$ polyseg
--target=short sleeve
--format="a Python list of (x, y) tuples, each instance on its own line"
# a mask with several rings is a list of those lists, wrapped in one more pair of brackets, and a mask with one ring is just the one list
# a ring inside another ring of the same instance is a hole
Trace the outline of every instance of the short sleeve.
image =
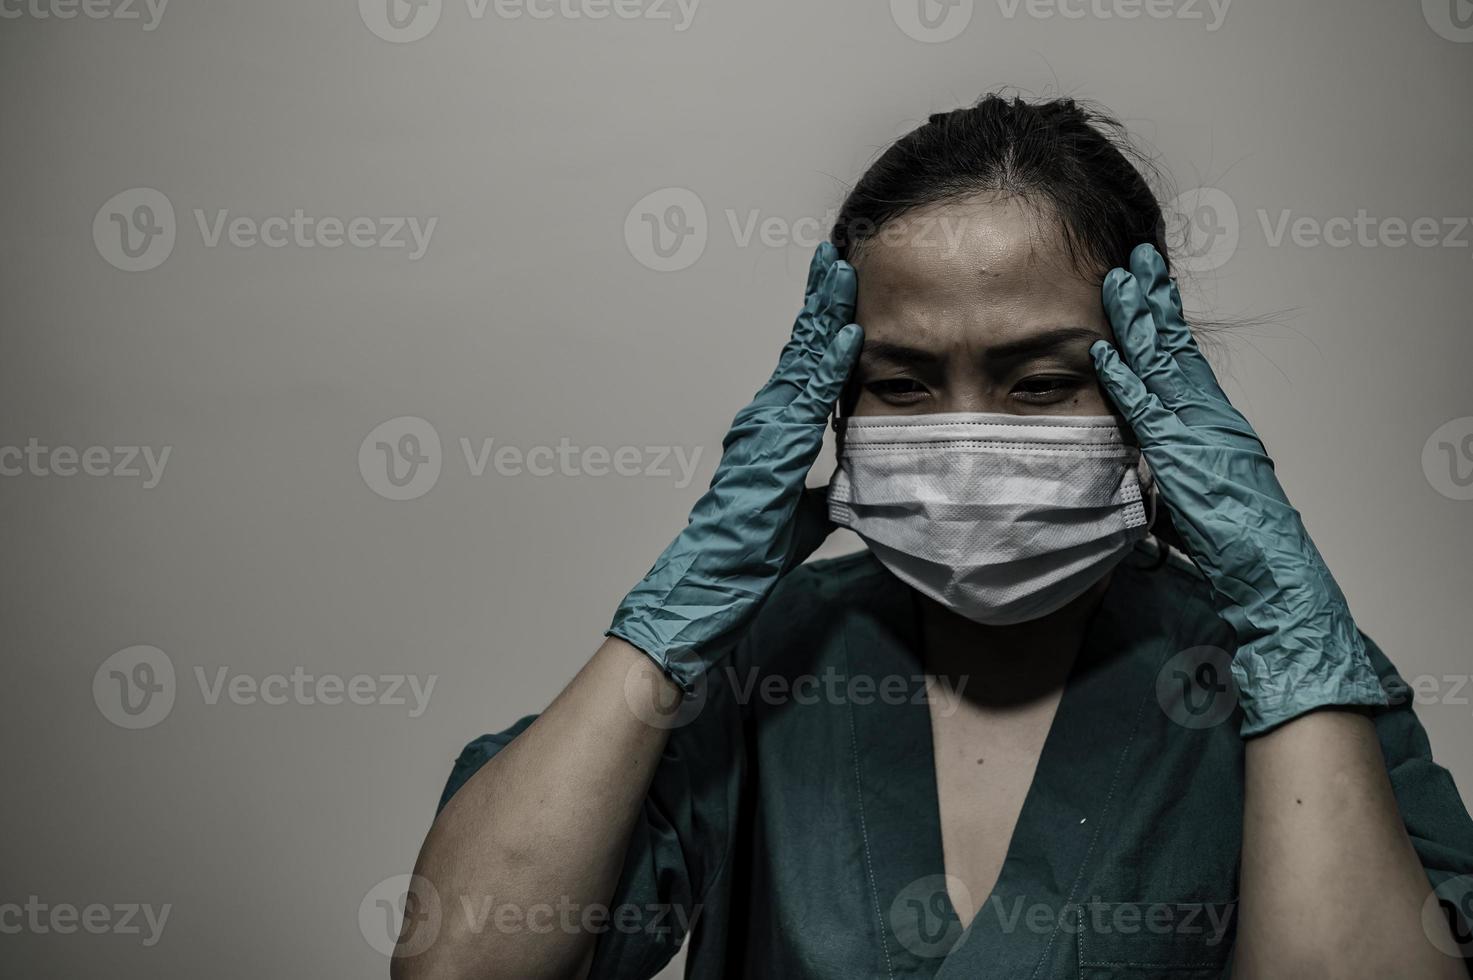
[[(623, 869), (608, 909), (575, 910), (579, 920), (599, 932), (590, 977), (641, 980), (660, 972), (695, 928), (719, 932), (725, 929), (729, 891), (726, 860), (733, 847), (746, 755), (740, 713), (725, 671), (718, 669), (708, 673), (697, 710), (670, 718), (675, 724), (627, 845)], [(536, 721), (530, 715), (503, 732), (481, 736), (468, 744), (456, 759), (439, 804), (440, 808), (484, 765)]]
[(484, 735), (467, 744), (456, 759), (437, 806), (437, 814), (442, 810), (456, 792), (489, 760), (536, 720), (537, 715), (530, 715), (521, 719), (511, 727), (502, 732)]
[[(1429, 740), (1413, 709), (1413, 692), (1376, 644), (1366, 637), (1366, 648), (1389, 700), (1389, 707), (1373, 711), (1378, 737), (1404, 825), (1452, 928), (1466, 954), (1473, 949), (1473, 925), (1468, 912), (1473, 906), (1473, 823), (1450, 773), (1433, 760)], [(1473, 960), (1467, 962), (1473, 975)]]

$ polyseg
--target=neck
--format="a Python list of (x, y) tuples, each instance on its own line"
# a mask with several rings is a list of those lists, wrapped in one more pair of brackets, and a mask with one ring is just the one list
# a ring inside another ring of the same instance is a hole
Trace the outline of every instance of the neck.
[(1064, 685), (1080, 649), (1090, 621), (1110, 583), (1108, 575), (1076, 599), (1055, 612), (1035, 620), (1004, 626), (991, 626), (971, 621), (930, 599), (919, 597), (924, 664), (928, 673), (942, 677), (967, 692), (968, 699), (998, 707), (1025, 704), (1057, 692)]

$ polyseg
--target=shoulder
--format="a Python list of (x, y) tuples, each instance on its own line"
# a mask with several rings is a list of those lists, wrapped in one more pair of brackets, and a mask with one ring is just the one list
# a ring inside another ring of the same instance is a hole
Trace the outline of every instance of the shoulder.
[(771, 601), (778, 603), (798, 601), (807, 598), (821, 598), (840, 601), (887, 587), (892, 588), (898, 583), (869, 550), (865, 549), (836, 557), (808, 562), (795, 569), (781, 580), (772, 595)]
[(868, 549), (831, 558), (808, 562), (793, 570), (780, 581), (765, 604), (758, 620), (779, 621), (789, 628), (801, 621), (827, 625), (858, 612), (870, 612), (904, 603), (908, 608), (910, 591)]
[(1147, 538), (1138, 543), (1117, 568), (1116, 574), (1128, 581), (1127, 593), (1139, 600), (1148, 601), (1164, 612), (1178, 612), (1183, 620), (1216, 618), (1211, 589), (1202, 573), (1188, 556), (1158, 539)]
[(801, 647), (814, 654), (832, 644), (855, 617), (873, 615), (909, 602), (908, 591), (867, 549), (833, 558), (807, 562), (784, 576), (770, 594), (748, 632), (742, 656), (758, 662), (770, 661), (777, 652)]

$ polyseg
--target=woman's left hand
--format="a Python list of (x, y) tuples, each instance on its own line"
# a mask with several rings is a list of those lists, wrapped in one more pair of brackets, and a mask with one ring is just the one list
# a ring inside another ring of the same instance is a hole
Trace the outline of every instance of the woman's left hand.
[(1243, 735), (1255, 735), (1316, 708), (1340, 705), (1384, 705), (1387, 701), (1341, 592), (1275, 476), (1272, 460), (1248, 421), (1231, 405), (1185, 324), (1178, 290), (1157, 250), (1147, 243), (1133, 250), (1130, 270), (1113, 269), (1103, 282), (1103, 300), (1121, 352), (1102, 340), (1090, 349), (1103, 386), (1133, 428), (1174, 524), (1213, 590), (1219, 615), (1235, 629), (1239, 645), (1232, 666), (1245, 716)]

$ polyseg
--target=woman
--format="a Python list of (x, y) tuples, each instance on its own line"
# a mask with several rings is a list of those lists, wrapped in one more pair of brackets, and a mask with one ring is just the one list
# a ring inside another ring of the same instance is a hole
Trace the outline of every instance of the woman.
[[(1453, 938), (1468, 927), (1431, 890), (1473, 870), (1473, 825), (1410, 709), (1390, 664), (1357, 627), (1249, 424), (1227, 401), (1189, 333), (1166, 265), (1162, 213), (1147, 183), (1121, 150), (1118, 125), (1067, 100), (1031, 103), (989, 96), (974, 107), (936, 116), (887, 150), (854, 189), (812, 266), (805, 304), (773, 376), (732, 424), (719, 469), (689, 523), (620, 606), (604, 644), (544, 713), (466, 747), (421, 853), (396, 970), (399, 977), (650, 977), (689, 939), (689, 975), (765, 977), (1449, 977), (1466, 975)], [(840, 434), (840, 468), (827, 493), (803, 490), (831, 415)], [(802, 565), (835, 524), (852, 527), (870, 547), (859, 555)], [(673, 715), (650, 712), (647, 697), (684, 700)]]

